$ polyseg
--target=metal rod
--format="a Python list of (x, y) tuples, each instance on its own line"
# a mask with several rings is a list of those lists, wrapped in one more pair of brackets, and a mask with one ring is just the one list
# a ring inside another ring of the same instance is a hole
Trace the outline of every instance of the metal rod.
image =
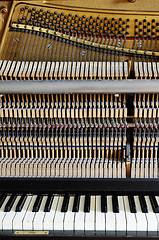
[(20, 81), (16, 80), (12, 81), (0, 81), (0, 93), (3, 94), (46, 94), (59, 93), (63, 94), (78, 93), (96, 93), (94, 94), (101, 93), (159, 93), (159, 81), (154, 79), (148, 80), (137, 80), (131, 79), (129, 80), (55, 80), (50, 81), (48, 80), (37, 81), (35, 80), (24, 80)]

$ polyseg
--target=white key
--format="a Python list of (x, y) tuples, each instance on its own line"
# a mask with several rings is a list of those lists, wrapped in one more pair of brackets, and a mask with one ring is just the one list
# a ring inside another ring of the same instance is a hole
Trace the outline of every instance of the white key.
[(79, 230), (79, 232), (84, 232), (84, 219), (85, 215), (84, 210), (85, 196), (81, 196), (80, 199), (79, 207), (79, 211), (75, 213), (75, 227), (74, 225), (75, 232), (76, 234)]
[(118, 233), (118, 230), (120, 235), (120, 232), (126, 232), (126, 221), (125, 214), (124, 205), (123, 198), (122, 196), (118, 196), (119, 212), (120, 213), (116, 213), (116, 230)]
[(127, 232), (131, 232), (131, 235), (133, 231), (136, 235), (136, 226), (137, 228), (136, 224), (137, 226), (135, 215), (135, 213), (131, 213), (129, 203), (128, 196), (124, 196), (123, 199), (124, 197), (124, 203), (126, 218), (127, 228)]
[(51, 212), (46, 212), (44, 218), (44, 230), (53, 230), (53, 222), (55, 214), (56, 208), (57, 208), (57, 204), (59, 200), (59, 197), (57, 196), (55, 196), (53, 200), (52, 205), (50, 211)]
[(105, 213), (101, 212), (101, 196), (96, 196), (96, 211), (95, 215), (96, 219), (95, 218), (96, 228), (97, 233), (99, 230), (101, 233), (101, 230), (104, 235), (105, 233), (105, 229), (106, 231), (105, 226)]
[(148, 196), (145, 196), (145, 200), (147, 205), (148, 210), (148, 214), (147, 212), (146, 215), (148, 226), (148, 234), (153, 235), (157, 235), (158, 224), (156, 216), (154, 212), (153, 211), (150, 200)]
[(29, 197), (28, 195), (23, 206), (22, 210), (20, 212), (16, 212), (13, 222), (13, 230), (23, 230), (23, 224), (22, 226), (23, 219), (25, 215), (31, 201), (32, 197), (31, 194)]
[(60, 195), (57, 207), (55, 214), (54, 223), (53, 221), (54, 227), (54, 231), (63, 231), (63, 222), (65, 213), (63, 212), (61, 212), (63, 202), (64, 198), (65, 197), (61, 196)]
[(90, 212), (87, 213), (86, 211), (85, 215), (85, 229), (86, 233), (90, 231), (95, 231), (95, 196), (91, 196), (90, 199)]
[(106, 221), (106, 235), (109, 235), (109, 231), (111, 236), (113, 234), (115, 234), (116, 226), (116, 214), (114, 213), (113, 212), (112, 200), (112, 196), (107, 196), (107, 206)]
[(7, 212), (3, 220), (2, 227), (3, 225), (3, 230), (12, 230), (13, 228), (13, 220), (16, 213), (16, 211), (15, 213), (16, 207), (18, 202), (21, 197), (22, 196), (17, 196), (12, 207), (10, 212)]
[(134, 196), (134, 197), (136, 208), (137, 213), (135, 213), (136, 217), (137, 227), (137, 234), (140, 235), (142, 231), (143, 232), (146, 232), (147, 230), (147, 221), (145, 213), (142, 213), (141, 207), (140, 204), (139, 198), (138, 196)]
[(74, 196), (70, 196), (68, 207), (66, 214), (65, 212), (64, 223), (64, 231), (71, 231), (71, 233), (74, 229), (74, 220), (75, 212), (72, 212), (73, 208), (74, 200)]
[[(158, 222), (158, 232), (159, 230), (159, 213), (156, 213), (156, 217)], [(159, 196), (155, 196), (156, 200), (159, 206)]]
[(4, 201), (0, 209), (0, 230), (2, 230), (2, 223), (5, 216), (7, 212), (4, 212), (5, 207), (7, 203), (10, 198), (10, 196), (7, 196)]
[(36, 230), (43, 230), (43, 221), (45, 213), (44, 210), (45, 205), (47, 200), (47, 196), (43, 196), (43, 198), (38, 212), (36, 212), (34, 217), (33, 224), (33, 229)]
[(29, 208), (28, 208), (24, 218), (23, 221), (23, 230), (33, 230), (33, 221), (35, 214), (35, 212), (32, 212), (34, 203), (35, 203), (37, 196), (38, 195), (33, 195), (33, 196), (30, 203)]

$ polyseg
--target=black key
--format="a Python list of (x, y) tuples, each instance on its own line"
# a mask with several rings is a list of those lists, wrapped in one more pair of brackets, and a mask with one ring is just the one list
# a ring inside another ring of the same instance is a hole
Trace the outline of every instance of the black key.
[(12, 207), (14, 203), (16, 198), (17, 198), (17, 195), (13, 194), (13, 196), (12, 194), (8, 201), (5, 207), (4, 212), (10, 212)]
[(50, 211), (54, 197), (55, 196), (51, 194), (50, 196), (49, 194), (44, 208), (44, 212), (50, 212)]
[(79, 210), (80, 196), (79, 195), (75, 195), (74, 203), (73, 206), (73, 210), (71, 211), (75, 212), (78, 212)]
[(114, 213), (119, 213), (119, 208), (117, 196), (112, 196), (112, 200), (113, 210)]
[(7, 194), (2, 194), (0, 197), (0, 206), (1, 208), (7, 196)]
[(107, 197), (105, 195), (101, 195), (101, 212), (106, 213), (107, 211)]
[(155, 213), (159, 213), (159, 206), (155, 197), (156, 196), (150, 195), (152, 196), (149, 196), (151, 202), (152, 208), (154, 212)]
[(42, 195), (38, 195), (35, 201), (32, 212), (38, 212), (42, 201), (43, 196)]
[(131, 213), (136, 213), (136, 207), (135, 203), (134, 198), (132, 195), (129, 195), (128, 197), (130, 209)]
[(23, 194), (19, 200), (17, 205), (16, 208), (16, 212), (21, 212), (24, 204), (26, 200), (27, 196), (26, 194)]
[(141, 205), (141, 209), (143, 213), (148, 213), (148, 210), (146, 202), (144, 196), (139, 196), (139, 200)]
[(69, 201), (69, 197), (71, 197), (67, 194), (65, 194), (62, 207), (61, 212), (67, 212)]
[(90, 196), (88, 193), (85, 197), (85, 203), (84, 208), (84, 212), (90, 212)]

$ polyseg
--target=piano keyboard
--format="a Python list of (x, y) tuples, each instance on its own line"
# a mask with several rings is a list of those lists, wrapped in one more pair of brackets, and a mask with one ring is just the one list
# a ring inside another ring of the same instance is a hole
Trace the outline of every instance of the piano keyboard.
[(157, 235), (159, 230), (159, 196), (152, 195), (146, 196), (142, 195), (138, 196), (128, 195), (123, 196), (109, 195), (91, 195), (87, 193), (86, 195), (71, 195), (67, 194), (63, 195), (55, 195), (51, 194), (47, 195), (33, 195), (29, 194), (17, 195), (8, 195), (2, 194), (0, 197), (0, 229), (4, 231), (8, 230), (13, 231), (17, 230), (26, 231), (28, 230), (35, 231), (41, 230), (46, 231), (53, 231), (62, 234), (66, 232), (78, 234), (79, 232), (84, 234), (121, 235), (148, 235), (151, 231), (151, 235)]

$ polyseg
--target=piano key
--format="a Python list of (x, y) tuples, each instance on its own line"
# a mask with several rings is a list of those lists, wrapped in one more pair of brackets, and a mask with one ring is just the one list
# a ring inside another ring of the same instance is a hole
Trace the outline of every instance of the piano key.
[(47, 196), (43, 196), (42, 200), (41, 201), (41, 205), (40, 203), (39, 209), (35, 214), (33, 221), (33, 230), (43, 230), (43, 221), (45, 213), (44, 210), (45, 205), (47, 200)]
[(158, 222), (155, 214), (153, 211), (151, 203), (149, 196), (146, 196), (144, 197), (147, 205), (147, 210), (148, 210), (146, 214), (147, 221), (148, 225), (148, 235), (152, 235), (150, 236), (155, 235), (153, 236), (157, 235), (158, 226)]
[[(13, 220), (15, 216), (16, 212), (15, 209), (16, 211), (16, 207), (19, 200), (21, 196), (14, 195), (16, 196), (14, 200), (15, 201), (11, 203), (10, 206), (11, 207), (10, 211), (7, 212), (3, 220), (2, 226), (3, 230), (12, 230), (13, 226)], [(10, 200), (12, 198), (11, 196)]]
[(74, 212), (78, 212), (79, 210), (80, 196), (76, 194), (75, 197), (74, 201), (73, 210), (72, 211)]
[(147, 221), (145, 213), (143, 213), (141, 208), (140, 201), (138, 196), (134, 196), (135, 203), (136, 207), (136, 213), (135, 213), (137, 225), (137, 235), (142, 235), (144, 234), (142, 233), (147, 231)]
[(102, 213), (106, 213), (107, 211), (107, 198), (103, 193), (101, 196), (101, 211)]
[[(135, 215), (131, 210), (130, 202), (129, 200), (129, 196), (123, 196), (124, 200), (124, 205), (126, 217), (126, 226), (127, 234), (136, 235), (137, 224)], [(136, 209), (136, 206), (135, 207)]]
[(38, 212), (39, 211), (39, 207), (40, 207), (43, 196), (42, 195), (38, 195), (34, 204), (33, 208), (33, 212)]
[(89, 212), (90, 210), (90, 196), (88, 193), (85, 197), (85, 201), (84, 212)]
[(71, 232), (73, 232), (74, 228), (74, 219), (75, 213), (73, 211), (73, 206), (75, 197), (74, 196), (70, 196), (69, 201), (67, 212), (65, 213), (64, 220), (64, 231)]
[(63, 222), (65, 214), (65, 213), (61, 211), (62, 209), (63, 202), (64, 200), (64, 196), (60, 196), (58, 202), (57, 208), (55, 213), (54, 222), (53, 220), (54, 231), (63, 231)]
[(65, 194), (63, 203), (62, 207), (61, 212), (67, 212), (68, 205), (70, 196), (67, 194)]
[(11, 209), (15, 201), (15, 199), (18, 197), (14, 194), (12, 194), (10, 198), (5, 207), (5, 211), (4, 209), (5, 212), (9, 212)]
[(53, 230), (53, 223), (54, 217), (58, 202), (59, 198), (59, 196), (54, 196), (51, 207), (49, 212), (46, 212), (44, 218), (43, 222), (43, 226), (44, 230)]
[(118, 206), (119, 211), (120, 212), (116, 213), (116, 231), (118, 232), (117, 234), (119, 235), (123, 235), (123, 232), (125, 235), (126, 229), (126, 223), (125, 212), (124, 207), (123, 196), (119, 196), (117, 197), (118, 201), (118, 204), (119, 208)]
[(95, 231), (95, 196), (90, 196), (90, 211), (85, 213), (85, 234), (89, 234), (89, 232)]
[(154, 212), (155, 213), (159, 213), (159, 206), (155, 196), (153, 195), (151, 195), (149, 196), (152, 207), (152, 208)]
[(33, 212), (33, 207), (37, 197), (37, 195), (33, 195), (28, 208), (23, 220), (23, 230), (33, 230), (33, 221), (35, 214), (35, 212)]
[(117, 196), (112, 196), (113, 210), (114, 213), (119, 213), (119, 209), (118, 200)]
[(7, 212), (4, 211), (5, 207), (11, 196), (3, 195), (5, 196), (4, 199), (4, 200), (0, 208), (0, 230), (2, 230), (2, 222)]
[(0, 197), (0, 209), (5, 200), (7, 196), (6, 194), (1, 194)]
[(81, 195), (83, 196), (80, 196), (79, 211), (75, 213), (75, 222), (74, 227), (75, 225), (74, 229), (75, 227), (75, 234), (78, 234), (80, 231), (80, 233), (84, 233), (84, 223), (85, 215), (84, 210), (85, 200), (85, 196)]
[(44, 211), (46, 212), (50, 212), (50, 211), (54, 197), (55, 196), (51, 194), (49, 195), (48, 196), (45, 206)]
[(26, 200), (27, 196), (26, 194), (23, 194), (20, 199), (16, 207), (16, 212), (20, 212), (21, 211)]
[(130, 209), (131, 213), (136, 213), (136, 207), (134, 199), (135, 198), (131, 195), (129, 195), (128, 198)]
[[(30, 195), (27, 196), (28, 195), (24, 195), (26, 196), (24, 204), (23, 205), (22, 207), (21, 205), (21, 211), (16, 212), (15, 216), (13, 220), (13, 230), (23, 230), (23, 220), (25, 215), (27, 211), (32, 198), (32, 196)], [(17, 210), (17, 207), (16, 208)]]
[(106, 221), (106, 235), (115, 235), (116, 225), (116, 215), (113, 211), (112, 196), (107, 196), (107, 206)]
[(143, 213), (147, 213), (148, 212), (147, 207), (147, 206), (144, 196), (139, 196), (140, 204), (141, 204), (141, 208)]
[(96, 219), (95, 220), (95, 225), (96, 223), (95, 228), (96, 232), (100, 232), (101, 233), (102, 231), (102, 235), (105, 235), (105, 212), (102, 212), (102, 196), (96, 196), (96, 210), (95, 215)]

